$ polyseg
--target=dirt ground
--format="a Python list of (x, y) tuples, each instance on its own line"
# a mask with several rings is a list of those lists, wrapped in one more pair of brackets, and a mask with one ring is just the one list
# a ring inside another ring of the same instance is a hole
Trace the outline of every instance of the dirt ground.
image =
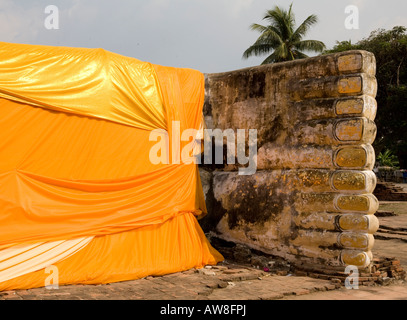
[(407, 202), (380, 202), (379, 211), (393, 212), (395, 216), (389, 216), (379, 217), (380, 227), (378, 231), (375, 235), (375, 244), (373, 250), (374, 255), (386, 256), (390, 257), (391, 256), (399, 259), (404, 269), (407, 270)]

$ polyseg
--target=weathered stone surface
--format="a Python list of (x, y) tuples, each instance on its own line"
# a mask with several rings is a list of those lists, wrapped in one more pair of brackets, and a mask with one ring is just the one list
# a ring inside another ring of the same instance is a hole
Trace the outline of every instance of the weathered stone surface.
[[(258, 149), (257, 162), (257, 170), (283, 169), (287, 168), (296, 169), (339, 169), (343, 168), (352, 169), (365, 169), (372, 170), (375, 162), (375, 153), (373, 148), (370, 144), (364, 145), (352, 146), (325, 146), (305, 145), (299, 149), (297, 146), (273, 146), (273, 144), (267, 143)], [(237, 166), (225, 166), (225, 170), (233, 170)]]
[[(273, 64), (217, 74), (206, 74), (206, 94), (204, 112), (207, 127), (211, 129), (257, 130), (257, 172), (251, 175), (238, 175), (239, 163), (224, 163), (205, 167), (207, 180), (210, 185), (205, 192), (209, 214), (201, 222), (205, 229), (217, 232), (220, 238), (248, 245), (255, 249), (281, 257), (296, 263), (322, 264), (339, 267), (352, 264), (362, 268), (368, 267), (372, 258), (371, 250), (374, 243), (373, 234), (378, 230), (378, 219), (372, 214), (377, 210), (378, 201), (372, 194), (376, 184), (376, 177), (372, 170), (375, 159), (374, 151), (371, 145), (376, 137), (376, 128), (374, 122), (377, 106), (375, 98), (377, 90), (375, 57), (366, 51), (351, 51), (285, 63)], [(224, 151), (229, 148), (224, 141)]]
[(304, 101), (299, 101), (292, 104), (292, 108), (288, 110), (296, 114), (292, 116), (299, 122), (310, 120), (314, 120), (332, 118), (337, 118), (353, 116), (358, 117), (363, 117), (372, 120), (376, 117), (377, 104), (376, 100), (372, 97), (368, 95), (363, 95), (355, 97), (335, 98), (316, 99)]

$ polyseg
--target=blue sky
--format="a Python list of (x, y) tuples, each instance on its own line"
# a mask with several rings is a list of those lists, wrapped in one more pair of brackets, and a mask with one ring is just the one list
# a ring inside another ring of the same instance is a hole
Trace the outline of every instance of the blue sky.
[[(321, 40), (330, 48), (334, 45), (336, 40), (351, 40), (355, 42), (369, 35), (371, 31), (380, 28), (389, 29), (396, 25), (407, 25), (407, 0), (338, 0), (334, 1), (318, 0), (275, 1), (263, 0), (76, 0), (0, 0), (0, 41), (20, 43), (97, 48), (101, 48), (161, 65), (192, 68), (205, 73), (222, 72), (257, 65), (265, 58), (242, 59), (242, 54), (257, 38), (258, 34), (249, 29), (250, 23), (262, 23), (262, 17), (267, 9), (271, 9), (276, 5), (287, 8), (292, 1), (298, 24), (311, 14), (316, 14), (319, 18), (319, 23), (312, 29), (306, 38)], [(359, 10), (359, 30), (346, 30), (344, 23), (348, 15), (344, 9), (349, 5), (356, 5)], [(44, 11), (48, 5), (55, 5), (59, 10), (59, 30), (45, 28), (44, 21), (48, 15)]]

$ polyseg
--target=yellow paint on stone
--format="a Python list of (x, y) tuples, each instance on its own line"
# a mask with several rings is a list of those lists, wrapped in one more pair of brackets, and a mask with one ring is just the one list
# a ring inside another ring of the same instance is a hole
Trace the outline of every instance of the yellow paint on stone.
[(345, 147), (341, 149), (336, 153), (334, 161), (338, 166), (343, 167), (356, 168), (365, 166), (367, 162), (367, 154), (365, 149), (361, 147)]
[(339, 141), (359, 141), (362, 139), (363, 135), (364, 124), (362, 119), (352, 119), (350, 120), (345, 120), (337, 122), (335, 129), (335, 134)]
[(374, 241), (374, 239), (372, 235), (365, 233), (347, 232), (345, 232), (339, 235), (339, 244), (346, 248), (359, 249), (368, 249), (372, 248)]
[[(350, 214), (345, 214), (340, 217), (339, 222), (339, 227), (344, 231), (361, 231), (366, 233), (373, 234), (378, 230), (379, 226), (379, 221), (376, 216), (372, 215)], [(373, 237), (372, 239), (368, 241), (373, 241)]]
[(322, 204), (324, 206), (329, 203), (333, 203), (332, 202), (335, 196), (335, 194), (329, 193), (301, 193), (300, 195), (302, 202), (301, 200), (301, 205), (308, 205), (317, 206)]
[(298, 177), (302, 184), (306, 187), (311, 187), (321, 185), (323, 185), (327, 183), (329, 177), (329, 173), (327, 172), (316, 170), (306, 170), (308, 171), (303, 171), (298, 173)]
[[(232, 205), (235, 198), (227, 183), (217, 199), (231, 216), (225, 215), (215, 229), (225, 237), (238, 243), (246, 243), (252, 247), (274, 252), (281, 256), (298, 255), (298, 259), (306, 258), (318, 264), (325, 258), (330, 266), (342, 263), (365, 267), (372, 259), (369, 249), (374, 239), (369, 236), (377, 225), (377, 218), (373, 215), (376, 204), (372, 193), (375, 183), (374, 173), (370, 171), (374, 160), (374, 151), (370, 149), (376, 131), (372, 121), (377, 110), (374, 98), (376, 87), (374, 75), (370, 70), (374, 70), (373, 55), (369, 53), (343, 53), (328, 57), (321, 57), (302, 65), (301, 61), (287, 64), (264, 66), (244, 71), (209, 76), (213, 122), (213, 127), (253, 127), (264, 128), (259, 137), (274, 136), (272, 142), (267, 142), (270, 150), (263, 157), (278, 168), (268, 168), (261, 181), (253, 180), (256, 196), (264, 189), (263, 193), (278, 200), (283, 196), (283, 208), (279, 208), (268, 220), (251, 223), (239, 218), (236, 227), (231, 228), (229, 219), (237, 219)], [(251, 79), (259, 80), (269, 92), (258, 91), (259, 96), (254, 98)], [(243, 199), (247, 193), (240, 187), (239, 194)], [(271, 131), (276, 123), (280, 124), (276, 132)], [(220, 178), (216, 180), (218, 184), (225, 183)], [(276, 152), (278, 147), (286, 153)], [(217, 190), (221, 190), (220, 185), (216, 185)], [(340, 245), (347, 248), (341, 251)], [(231, 111), (233, 116), (226, 117)], [(240, 81), (245, 77), (249, 81)], [(258, 110), (264, 111), (259, 115)]]
[(342, 252), (341, 258), (342, 262), (346, 265), (353, 265), (361, 268), (366, 267), (370, 264), (370, 261), (368, 252), (355, 251), (347, 250)]
[(364, 100), (362, 99), (347, 99), (343, 100), (338, 100), (335, 107), (337, 116), (338, 115), (355, 114), (360, 114), (363, 112), (364, 104)]
[(339, 56), (338, 61), (338, 68), (339, 72), (343, 73), (348, 72), (356, 73), (361, 71), (363, 65), (362, 64), (362, 55), (358, 54), (351, 54), (347, 55)]
[(363, 212), (367, 212), (370, 208), (370, 198), (366, 196), (360, 195), (353, 195), (349, 196), (348, 195), (344, 196), (339, 196), (336, 202), (338, 208), (342, 210), (356, 211)]
[(351, 77), (348, 77), (340, 79), (338, 83), (338, 92), (341, 94), (357, 94), (362, 92), (362, 80), (361, 76), (355, 76)]
[(342, 230), (347, 231), (353, 230), (356, 231), (363, 231), (368, 232), (369, 228), (369, 221), (368, 216), (357, 214), (345, 214), (347, 215), (342, 215), (339, 220), (339, 226)]
[(333, 187), (337, 190), (344, 190), (353, 191), (364, 190), (366, 187), (367, 181), (366, 183), (366, 178), (364, 174), (360, 172), (343, 171), (339, 171), (334, 173), (332, 179)]

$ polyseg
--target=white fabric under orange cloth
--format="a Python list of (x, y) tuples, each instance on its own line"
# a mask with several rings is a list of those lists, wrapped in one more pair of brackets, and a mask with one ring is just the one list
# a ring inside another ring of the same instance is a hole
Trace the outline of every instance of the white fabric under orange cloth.
[(65, 240), (31, 244), (23, 244), (10, 247), (1, 251), (0, 260), (0, 283), (47, 267), (61, 261), (80, 250), (90, 243), (93, 237), (86, 237), (63, 241)]
[[(156, 142), (149, 140), (150, 130), (166, 128), (171, 142), (171, 123), (178, 120), (181, 129), (200, 129), (204, 96), (204, 79), (201, 73), (194, 70), (157, 66), (97, 49), (91, 49), (21, 45), (0, 43), (0, 141), (0, 263), (0, 290), (44, 286), (44, 265), (53, 264), (59, 268), (59, 284), (78, 283), (102, 283), (133, 279), (148, 275), (158, 275), (219, 262), (224, 258), (211, 247), (196, 219), (207, 213), (197, 164), (153, 164), (149, 158), (149, 151)], [(180, 141), (180, 151), (189, 142)]]

